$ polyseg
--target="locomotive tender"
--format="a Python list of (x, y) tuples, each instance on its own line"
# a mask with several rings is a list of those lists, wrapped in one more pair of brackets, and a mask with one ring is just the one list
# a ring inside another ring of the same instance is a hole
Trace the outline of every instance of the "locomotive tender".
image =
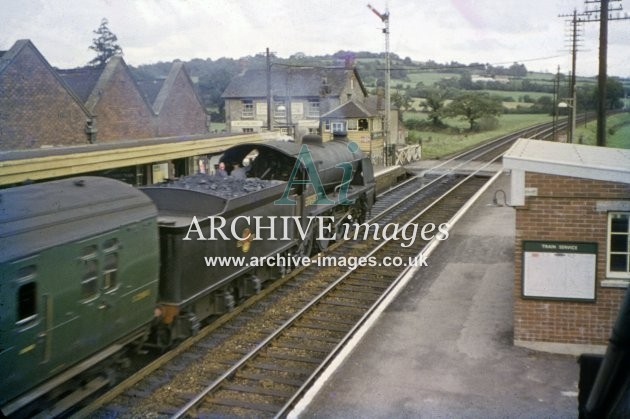
[[(256, 144), (241, 144), (228, 149), (221, 159), (227, 163), (249, 162), (246, 179), (199, 174), (137, 189), (118, 181), (88, 176), (17, 187), (0, 191), (0, 372), (0, 407), (7, 416), (60, 383), (78, 377), (132, 343), (165, 347), (196, 332), (204, 318), (230, 310), (238, 300), (258, 292), (265, 281), (274, 279), (287, 272), (284, 266), (208, 266), (205, 257), (219, 256), (273, 257), (277, 255), (307, 256), (328, 246), (328, 241), (317, 236), (318, 223), (327, 222), (329, 231), (336, 231), (344, 221), (363, 222), (376, 197), (372, 164), (355, 145), (339, 138), (323, 144), (318, 136), (306, 136), (300, 144), (278, 141)], [(185, 240), (195, 217), (203, 229), (215, 217), (222, 217), (242, 240)], [(251, 223), (272, 217), (292, 218), (296, 223), (267, 223), (257, 230)], [(278, 204), (280, 197), (288, 197), (293, 204)], [(309, 160), (301, 158), (306, 144)], [(313, 174), (309, 163), (316, 168), (315, 179), (309, 179)], [(328, 199), (322, 205), (322, 193)]]

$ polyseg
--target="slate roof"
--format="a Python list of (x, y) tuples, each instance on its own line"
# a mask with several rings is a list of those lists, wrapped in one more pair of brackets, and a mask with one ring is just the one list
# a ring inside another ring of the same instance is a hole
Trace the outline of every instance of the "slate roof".
[[(90, 111), (84, 106), (84, 103), (74, 90), (69, 85), (59, 73), (58, 70), (54, 69), (46, 59), (29, 39), (23, 39), (15, 42), (11, 49), (0, 54), (0, 76), (8, 68), (16, 57), (26, 48), (30, 48), (39, 58), (42, 64), (55, 78), (63, 88), (76, 102), (82, 109), (86, 115), (90, 115)], [(26, 95), (22, 100), (36, 100), (32, 96)]]
[(153, 104), (158, 96), (166, 79), (162, 78), (161, 79), (141, 80), (137, 80), (137, 84), (142, 94), (145, 96), (149, 103)]
[(30, 40), (22, 39), (24, 40), (19, 40), (15, 42), (13, 46), (8, 50), (3, 52), (0, 56), (0, 74), (6, 69), (11, 62), (19, 53), (23, 48), (29, 44), (34, 47)]
[[(366, 118), (378, 116), (380, 112), (384, 109), (384, 98), (381, 96), (375, 95), (366, 97), (363, 101), (357, 101), (353, 99), (350, 101), (340, 105), (321, 116), (325, 119), (336, 118), (342, 119), (347, 118)], [(395, 104), (391, 103), (390, 106), (392, 110), (398, 109)]]
[[(338, 95), (345, 86), (350, 73), (354, 73), (365, 96), (367, 93), (356, 70), (343, 68), (271, 67), (271, 87), (273, 96), (317, 97), (321, 95), (323, 80), (328, 85), (330, 94)], [(263, 69), (251, 69), (233, 78), (223, 94), (222, 98), (246, 98), (267, 97), (267, 71)]]
[(335, 118), (343, 119), (350, 118), (366, 118), (373, 117), (377, 115), (377, 113), (369, 109), (365, 104), (352, 100), (333, 109), (327, 113), (321, 116), (322, 119)]
[(103, 70), (103, 67), (84, 67), (73, 69), (57, 70), (57, 74), (65, 81), (80, 99), (81, 99), (82, 103), (86, 103), (98, 80)]

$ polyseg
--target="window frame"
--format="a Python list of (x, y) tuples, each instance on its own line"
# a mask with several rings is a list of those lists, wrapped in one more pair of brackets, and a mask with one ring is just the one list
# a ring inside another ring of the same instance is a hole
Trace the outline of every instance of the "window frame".
[[(16, 273), (17, 291), (15, 295), (16, 300), (15, 325), (20, 327), (33, 322), (38, 319), (38, 284), (36, 279), (37, 275), (37, 265), (28, 265), (19, 269)], [(21, 298), (21, 291), (26, 287), (32, 287), (33, 289), (29, 290), (31, 295), (29, 307), (33, 307), (29, 311), (30, 315), (22, 316), (21, 314), (23, 306), (24, 308), (23, 298)]]
[[(347, 124), (346, 121), (331, 121), (331, 125), (330, 127), (333, 134), (337, 132), (346, 132), (347, 128)], [(335, 129), (340, 126), (342, 128), (340, 129)]]
[[(96, 244), (86, 244), (81, 250), (81, 254), (78, 259), (81, 267), (80, 296), (79, 300), (83, 302), (88, 302), (97, 299), (100, 295), (100, 291), (99, 274), (100, 270), (99, 251), (99, 246)], [(93, 289), (88, 296), (85, 292)]]
[(119, 253), (120, 245), (118, 239), (114, 237), (104, 242), (102, 246), (103, 248), (103, 259), (102, 282), (100, 285), (100, 289), (107, 294), (112, 293), (119, 288), (119, 281), (118, 272), (120, 264)]
[(320, 114), (320, 101), (318, 100), (309, 99), (308, 101), (307, 108), (307, 117), (312, 118), (319, 118)]
[(241, 119), (254, 119), (255, 115), (254, 103), (253, 100), (248, 99), (245, 99), (241, 100)]
[[(613, 279), (630, 280), (630, 212), (624, 211), (609, 211), (607, 217), (607, 222), (606, 239), (607, 243), (606, 252), (606, 277)], [(627, 232), (612, 232), (612, 222), (615, 215), (625, 215), (628, 219)], [(611, 271), (611, 255), (623, 255), (625, 254), (626, 258), (626, 272), (616, 271)], [(626, 236), (627, 243), (625, 252), (621, 251), (612, 251), (611, 248), (613, 235)]]

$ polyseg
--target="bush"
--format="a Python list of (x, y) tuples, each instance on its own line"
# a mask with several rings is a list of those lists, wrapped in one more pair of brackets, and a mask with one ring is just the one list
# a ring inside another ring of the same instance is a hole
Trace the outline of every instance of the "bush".
[(404, 125), (406, 129), (410, 130), (425, 131), (431, 129), (432, 125), (430, 121), (425, 119), (423, 119), (412, 118), (404, 121)]
[(491, 116), (484, 116), (478, 120), (476, 125), (477, 125), (478, 130), (483, 131), (487, 131), (497, 129), (499, 126), (499, 121), (497, 117)]

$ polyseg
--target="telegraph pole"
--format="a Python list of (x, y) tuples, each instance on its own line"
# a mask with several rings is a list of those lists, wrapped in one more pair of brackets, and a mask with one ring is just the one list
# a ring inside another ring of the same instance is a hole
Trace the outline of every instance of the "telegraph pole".
[(576, 68), (578, 45), (578, 40), (580, 33), (578, 25), (583, 22), (578, 17), (577, 11), (574, 8), (574, 12), (570, 15), (560, 15), (560, 17), (571, 17), (570, 24), (571, 22), (571, 42), (570, 40), (571, 45), (572, 67), (569, 82), (569, 98), (567, 99), (569, 112), (569, 118), (567, 142), (572, 143), (575, 131), (575, 124), (577, 112), (576, 76)]
[(390, 32), (389, 27), (389, 12), (387, 8), (385, 13), (381, 14), (369, 4), (367, 6), (372, 12), (378, 16), (385, 25), (385, 27), (382, 31), (385, 35), (386, 59), (385, 93), (384, 126), (384, 146), (385, 157), (384, 161), (386, 166), (390, 164), (390, 160), (393, 160), (393, 148), (391, 144), (390, 133), (390, 119), (391, 107), (390, 84), (390, 53), (389, 36)]
[(271, 101), (272, 103), (271, 90), (271, 64), (270, 53), (269, 48), (266, 48), (266, 80), (267, 110), (267, 130), (270, 131), (272, 130), (272, 119), (271, 110), (272, 106)]
[[(588, 22), (600, 22), (599, 43), (599, 63), (598, 86), (599, 93), (597, 112), (597, 146), (606, 146), (606, 104), (607, 94), (606, 90), (607, 78), (607, 54), (608, 32), (608, 20), (626, 20), (630, 18), (627, 14), (623, 16), (618, 13), (614, 16), (609, 13), (614, 12), (620, 12), (623, 9), (621, 3), (609, 9), (609, 3), (620, 3), (622, 0), (585, 0), (585, 4), (595, 4), (599, 3), (599, 9), (587, 10), (585, 13), (590, 16), (583, 21)], [(595, 16), (590, 17), (591, 13)]]

